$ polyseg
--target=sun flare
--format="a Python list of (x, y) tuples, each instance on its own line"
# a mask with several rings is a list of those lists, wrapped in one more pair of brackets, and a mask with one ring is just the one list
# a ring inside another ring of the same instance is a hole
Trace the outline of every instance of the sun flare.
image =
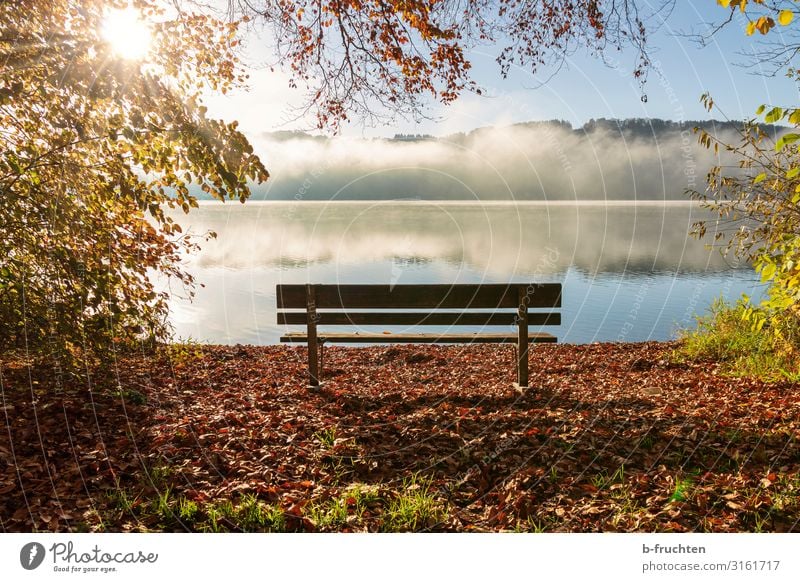
[(109, 11), (104, 20), (102, 30), (102, 36), (111, 46), (116, 55), (125, 59), (136, 60), (144, 58), (149, 50), (151, 41), (151, 31), (146, 22), (142, 20), (140, 14), (132, 6), (124, 9), (113, 9)]

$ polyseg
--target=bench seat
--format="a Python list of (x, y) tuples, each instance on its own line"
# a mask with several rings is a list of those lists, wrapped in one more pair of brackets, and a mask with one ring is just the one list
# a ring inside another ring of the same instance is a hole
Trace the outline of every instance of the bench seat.
[[(431, 343), (436, 344), (459, 343), (517, 343), (519, 334), (499, 333), (426, 334), (400, 333), (348, 333), (324, 332), (316, 334), (318, 341), (329, 343)], [(291, 332), (281, 336), (280, 341), (286, 343), (305, 343), (309, 340), (306, 332)], [(538, 343), (556, 343), (558, 338), (548, 333), (528, 333), (529, 342)]]

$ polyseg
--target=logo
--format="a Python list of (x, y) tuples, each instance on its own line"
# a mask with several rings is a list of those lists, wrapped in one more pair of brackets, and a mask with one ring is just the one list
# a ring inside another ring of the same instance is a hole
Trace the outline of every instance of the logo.
[(30, 542), (23, 546), (20, 552), (20, 562), (23, 568), (27, 570), (33, 570), (40, 566), (45, 557), (45, 549), (42, 544), (35, 542)]

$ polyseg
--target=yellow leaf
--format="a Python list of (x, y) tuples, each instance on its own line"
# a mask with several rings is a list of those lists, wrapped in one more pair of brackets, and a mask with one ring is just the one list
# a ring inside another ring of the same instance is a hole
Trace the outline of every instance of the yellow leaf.
[(726, 8), (728, 8), (731, 0), (717, 0), (717, 3), (723, 7)]
[(753, 35), (756, 29), (756, 24), (754, 21), (750, 21), (747, 25), (746, 30), (746, 35), (750, 36)]
[(779, 14), (778, 19), (779, 23), (783, 26), (789, 25), (793, 19), (793, 12), (790, 10), (782, 10)]

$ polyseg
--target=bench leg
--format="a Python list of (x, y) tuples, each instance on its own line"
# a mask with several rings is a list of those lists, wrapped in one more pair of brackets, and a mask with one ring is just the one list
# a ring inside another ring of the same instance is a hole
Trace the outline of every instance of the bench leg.
[(314, 387), (319, 387), (318, 347), (315, 287), (311, 285), (307, 285), (307, 335), (308, 355), (309, 377), (309, 386)]
[(322, 383), (322, 376), (324, 369), (324, 340), (319, 340), (319, 359), (318, 380)]
[(530, 299), (526, 295), (524, 290), (521, 286), (519, 291), (518, 330), (517, 355), (517, 364), (518, 386), (522, 388), (528, 387), (528, 349), (529, 345), (528, 330), (528, 319), (527, 306)]
[(517, 365), (518, 384), (520, 388), (528, 387), (529, 380), (528, 367), (528, 353), (529, 347), (526, 341), (524, 345), (518, 348)]
[(308, 347), (308, 358), (309, 380), (309, 385), (313, 387), (319, 386), (319, 374), (318, 345), (315, 337), (313, 342), (310, 340), (313, 338), (309, 338)]

